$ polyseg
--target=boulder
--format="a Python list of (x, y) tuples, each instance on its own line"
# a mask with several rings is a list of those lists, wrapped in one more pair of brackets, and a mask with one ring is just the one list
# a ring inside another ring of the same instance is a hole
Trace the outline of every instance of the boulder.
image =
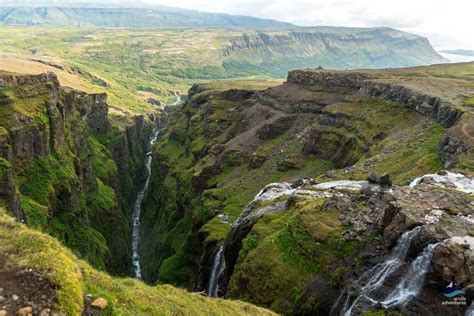
[(108, 304), (107, 300), (103, 298), (96, 298), (93, 302), (92, 300), (91, 306), (94, 308), (102, 310), (106, 308), (107, 308)]
[(377, 174), (375, 172), (372, 172), (368, 175), (367, 180), (371, 183), (377, 183)]
[(381, 186), (392, 186), (392, 182), (390, 176), (390, 174), (385, 174), (380, 177), (379, 182)]
[(33, 311), (32, 307), (28, 306), (26, 307), (21, 308), (17, 311), (17, 315), (21, 315), (24, 316), (28, 315), (32, 315)]

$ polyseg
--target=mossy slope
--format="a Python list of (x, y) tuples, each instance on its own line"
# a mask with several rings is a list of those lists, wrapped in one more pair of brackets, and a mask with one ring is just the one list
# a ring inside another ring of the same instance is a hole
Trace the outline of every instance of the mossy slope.
[(84, 295), (90, 293), (95, 297), (99, 296), (108, 299), (109, 307), (100, 314), (108, 315), (252, 315), (272, 315), (270, 311), (237, 301), (205, 298), (198, 294), (192, 294), (168, 285), (148, 286), (139, 281), (132, 279), (113, 278), (106, 274), (93, 269), (90, 265), (76, 257), (57, 240), (43, 233), (28, 228), (24, 225), (17, 223), (0, 208), (0, 254), (3, 264), (2, 270), (17, 268), (31, 268), (38, 272), (53, 283), (56, 287), (57, 303), (57, 310), (63, 311), (68, 315), (82, 315)]

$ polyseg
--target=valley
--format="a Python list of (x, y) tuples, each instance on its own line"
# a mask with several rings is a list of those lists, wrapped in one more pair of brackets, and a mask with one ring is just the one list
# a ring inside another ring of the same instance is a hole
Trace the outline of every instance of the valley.
[[(54, 71), (65, 86), (93, 93), (107, 93), (112, 105), (131, 114), (142, 114), (154, 111), (157, 105), (167, 103), (178, 94), (186, 94), (192, 84), (211, 80), (250, 79), (283, 79), (290, 70), (318, 66), (340, 69), (415, 66), (446, 61), (433, 50), (428, 41), (421, 37), (387, 28), (296, 28), (291, 30), (229, 29), (89, 29), (67, 29), (13, 26), (0, 26), (0, 70), (22, 73), (43, 73), (49, 71)], [(120, 121), (124, 119), (120, 112), (112, 108), (111, 113)]]
[(273, 20), (147, 5), (102, 3), (94, 8), (60, 1), (53, 5), (43, 0), (16, 7), (11, 0), (0, 5), (0, 315), (306, 315), (473, 315), (474, 302), (474, 62), (450, 63), (435, 51), (426, 38), (387, 27), (301, 27)]

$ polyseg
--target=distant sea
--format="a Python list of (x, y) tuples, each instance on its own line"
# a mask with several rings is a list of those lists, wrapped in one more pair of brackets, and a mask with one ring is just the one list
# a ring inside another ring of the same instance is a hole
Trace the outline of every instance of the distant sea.
[(474, 56), (469, 56), (461, 55), (449, 54), (447, 53), (437, 52), (441, 55), (446, 58), (450, 60), (450, 63), (474, 61)]

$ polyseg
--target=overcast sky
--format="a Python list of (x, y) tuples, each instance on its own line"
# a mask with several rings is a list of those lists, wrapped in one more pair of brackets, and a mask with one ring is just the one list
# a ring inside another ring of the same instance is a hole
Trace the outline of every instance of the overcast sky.
[(245, 15), (275, 19), (305, 26), (323, 25), (342, 26), (387, 26), (422, 35), (428, 37), (435, 48), (440, 49), (459, 48), (474, 49), (474, 0), (395, 0), (391, 1), (383, 0), (231, 0), (141, 0), (144, 2), (184, 8), (197, 9), (203, 11)]

